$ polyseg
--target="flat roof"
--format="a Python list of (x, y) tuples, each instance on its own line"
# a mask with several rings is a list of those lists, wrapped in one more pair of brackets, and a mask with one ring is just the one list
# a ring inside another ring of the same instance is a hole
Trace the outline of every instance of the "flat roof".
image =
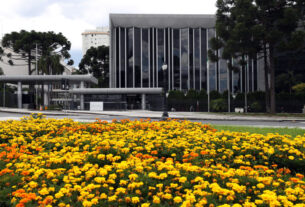
[(163, 92), (163, 88), (79, 88), (70, 90), (69, 89), (69, 93), (78, 94), (160, 94)]
[(69, 82), (80, 82), (82, 81), (90, 83), (97, 84), (98, 82), (98, 80), (94, 77), (91, 75), (0, 75), (0, 82), (4, 82), (15, 83), (19, 82), (26, 83), (48, 83), (61, 82), (63, 78), (69, 80)]
[(152, 27), (161, 28), (200, 28), (198, 27), (207, 28), (211, 28), (215, 27), (216, 20), (216, 16), (213, 14), (119, 14), (112, 13), (110, 16), (110, 25), (117, 27), (135, 27), (148, 28)]

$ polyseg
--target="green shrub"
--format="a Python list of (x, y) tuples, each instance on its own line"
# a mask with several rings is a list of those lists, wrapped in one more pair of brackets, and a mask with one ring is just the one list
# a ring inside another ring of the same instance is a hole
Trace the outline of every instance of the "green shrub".
[(226, 112), (228, 109), (227, 103), (225, 99), (221, 98), (217, 98), (219, 99), (212, 100), (211, 103), (211, 110), (214, 112)]

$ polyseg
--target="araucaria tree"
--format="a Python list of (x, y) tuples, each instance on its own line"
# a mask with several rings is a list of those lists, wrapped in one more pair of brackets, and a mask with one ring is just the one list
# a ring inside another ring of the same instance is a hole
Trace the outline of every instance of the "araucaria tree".
[(109, 47), (105, 46), (100, 46), (96, 48), (94, 47), (89, 48), (79, 64), (79, 69), (78, 73), (82, 74), (86, 74), (90, 73), (94, 74), (92, 75), (97, 78), (99, 83), (98, 84), (99, 87), (108, 87), (109, 83)]
[(33, 63), (34, 63), (36, 54), (36, 47), (37, 45), (40, 66), (39, 69), (44, 73), (51, 74), (63, 72), (63, 67), (60, 63), (60, 59), (67, 59), (69, 65), (73, 64), (73, 60), (69, 60), (70, 56), (69, 51), (71, 47), (71, 43), (67, 39), (67, 38), (60, 33), (57, 34), (51, 31), (47, 32), (43, 32), (29, 31), (22, 30), (19, 32), (13, 32), (4, 36), (2, 40), (2, 46), (9, 51), (6, 55), (9, 59), (8, 63), (14, 66), (14, 61), (19, 60), (24, 60), (28, 67), (28, 74), (30, 75), (36, 70), (31, 68)]
[[(216, 29), (217, 37), (211, 40), (211, 45), (213, 50), (218, 50), (221, 46), (223, 50), (222, 58), (227, 59), (229, 68), (233, 68), (232, 59), (239, 60), (239, 66), (243, 69), (247, 63), (246, 58), (256, 60), (262, 58), (264, 59), (265, 80), (266, 100), (266, 108), (267, 112), (275, 113), (276, 109), (275, 98), (275, 60), (278, 54), (290, 51), (291, 52), (304, 48), (305, 36), (304, 31), (298, 29), (304, 20), (304, 10), (305, 8), (304, 1), (298, 0), (217, 0), (217, 12)], [(213, 54), (210, 50), (210, 55)]]

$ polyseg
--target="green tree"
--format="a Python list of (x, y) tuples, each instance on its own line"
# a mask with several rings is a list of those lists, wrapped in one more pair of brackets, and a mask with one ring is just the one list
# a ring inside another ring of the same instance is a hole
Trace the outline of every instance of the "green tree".
[[(267, 110), (273, 113), (275, 112), (275, 57), (279, 52), (296, 51), (304, 46), (304, 32), (297, 30), (298, 26), (299, 20), (303, 18), (304, 12), (304, 1), (290, 0), (217, 0), (217, 17), (216, 26), (218, 45), (223, 45), (223, 58), (229, 60), (239, 57), (241, 59), (240, 64), (243, 69), (246, 63), (245, 58), (255, 59), (257, 54), (261, 54), (264, 59), (265, 73), (266, 105)], [(268, 84), (268, 77), (270, 77), (270, 87)], [(212, 49), (217, 49), (217, 46)]]
[(89, 48), (79, 64), (79, 69), (78, 73), (81, 74), (85, 74), (90, 73), (94, 74), (92, 75), (97, 78), (99, 83), (98, 84), (99, 87), (108, 87), (109, 83), (109, 47), (105, 46), (100, 46), (96, 48), (94, 47)]
[[(59, 66), (61, 59), (67, 59), (69, 65), (73, 64), (73, 60), (69, 60), (70, 56), (69, 51), (71, 47), (71, 43), (67, 39), (61, 32), (57, 34), (51, 31), (47, 32), (37, 32), (33, 30), (29, 32), (24, 30), (19, 31), (21, 32), (13, 32), (4, 36), (2, 40), (2, 46), (9, 51), (6, 55), (9, 59), (8, 63), (14, 66), (14, 61), (19, 60), (24, 60), (28, 68), (28, 74), (30, 75), (36, 70), (31, 68), (33, 63), (34, 63), (36, 54), (36, 45), (38, 49), (38, 53), (40, 60), (40, 65), (39, 69), (43, 72), (47, 72), (47, 74), (52, 74), (51, 70), (60, 71), (58, 68), (49, 68), (52, 67)], [(54, 61), (58, 61), (55, 65)]]

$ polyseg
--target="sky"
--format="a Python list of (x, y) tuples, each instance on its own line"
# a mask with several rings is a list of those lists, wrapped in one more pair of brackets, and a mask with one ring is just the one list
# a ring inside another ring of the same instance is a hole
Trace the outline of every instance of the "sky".
[(7, 0), (1, 2), (0, 11), (0, 26), (1, 38), (7, 33), (14, 31), (19, 31), (23, 29), (29, 31), (34, 30), (44, 32), (49, 31), (60, 32), (72, 43), (70, 53), (77, 67), (82, 57), (82, 40), (81, 33), (88, 29), (94, 29), (97, 27), (109, 25), (109, 13), (130, 13), (153, 14), (214, 14), (216, 10), (215, 4), (217, 0), (129, 0)]

